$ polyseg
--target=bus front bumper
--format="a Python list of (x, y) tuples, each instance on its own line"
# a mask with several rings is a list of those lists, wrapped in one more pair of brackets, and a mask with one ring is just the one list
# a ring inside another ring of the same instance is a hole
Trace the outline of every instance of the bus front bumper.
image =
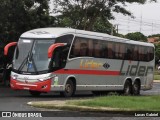
[(34, 91), (45, 92), (49, 92), (51, 89), (51, 80), (47, 80), (38, 82), (32, 83), (21, 82), (16, 80), (11, 79), (10, 84), (11, 88), (15, 90), (29, 90)]

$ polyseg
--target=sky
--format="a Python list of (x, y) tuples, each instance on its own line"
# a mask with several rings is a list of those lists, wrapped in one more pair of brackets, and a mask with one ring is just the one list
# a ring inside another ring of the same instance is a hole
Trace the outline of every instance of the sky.
[(122, 16), (124, 15), (120, 14), (115, 13), (114, 15), (116, 19), (111, 21), (112, 24), (117, 25), (118, 25), (118, 32), (122, 34), (125, 34), (133, 32), (141, 32), (146, 36), (154, 34), (160, 34), (160, 0), (157, 0), (157, 3), (153, 2), (152, 3), (148, 2), (146, 4), (142, 5), (136, 3), (132, 4), (127, 4), (127, 10), (131, 11), (133, 14), (135, 18), (133, 20), (132, 18), (127, 16)]
[[(148, 2), (145, 4), (141, 5), (136, 3), (128, 4), (127, 3), (126, 9), (132, 12), (135, 18), (133, 20), (132, 18), (127, 16), (123, 16), (122, 14), (114, 13), (114, 15), (116, 19), (110, 21), (112, 24), (117, 26), (118, 24), (118, 32), (125, 35), (125, 34), (135, 32), (140, 32), (147, 36), (154, 34), (160, 34), (160, 0), (157, 0), (157, 2)], [(50, 9), (54, 9), (52, 8), (53, 0), (51, 0)]]

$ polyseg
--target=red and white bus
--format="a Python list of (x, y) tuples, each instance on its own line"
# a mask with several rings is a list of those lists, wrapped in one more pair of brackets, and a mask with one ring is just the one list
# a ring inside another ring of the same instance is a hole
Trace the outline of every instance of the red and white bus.
[[(13, 65), (11, 75), (11, 79), (10, 84), (12, 89), (19, 90), (28, 90), (32, 95), (37, 96), (41, 93), (52, 91), (59, 92), (63, 95), (67, 97), (74, 95), (75, 91), (91, 91), (96, 94), (100, 93), (103, 91), (123, 91), (123, 93), (127, 95), (131, 94), (138, 95), (140, 94), (140, 90), (148, 90), (152, 88), (154, 67), (155, 60), (154, 57), (154, 44), (149, 43), (134, 41), (105, 34), (100, 33), (74, 29), (68, 28), (43, 28), (39, 29), (36, 29), (26, 32), (21, 35), (17, 44), (14, 55), (13, 60)], [(4, 53), (7, 54), (7, 47)], [(14, 42), (13, 45), (16, 45)]]

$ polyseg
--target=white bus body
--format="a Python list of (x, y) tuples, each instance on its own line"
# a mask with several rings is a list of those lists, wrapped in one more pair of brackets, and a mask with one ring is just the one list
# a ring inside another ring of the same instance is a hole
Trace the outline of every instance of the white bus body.
[(55, 91), (59, 92), (65, 96), (72, 96), (75, 91), (81, 91), (83, 90), (92, 91), (95, 93), (99, 93), (103, 91), (122, 91), (126, 94), (133, 94), (138, 95), (141, 90), (148, 90), (152, 88), (154, 67), (155, 60), (154, 59), (154, 44), (149, 43), (134, 41), (105, 34), (67, 28), (42, 28), (29, 31), (21, 35), (16, 48), (13, 60), (13, 66), (11, 74), (11, 80), (10, 84), (12, 89), (22, 89), (29, 90), (32, 95), (38, 95), (43, 92)]

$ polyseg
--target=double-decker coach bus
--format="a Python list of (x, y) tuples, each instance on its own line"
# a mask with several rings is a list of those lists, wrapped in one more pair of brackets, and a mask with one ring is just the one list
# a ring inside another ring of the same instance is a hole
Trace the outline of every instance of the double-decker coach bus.
[[(14, 55), (12, 68), (10, 85), (12, 89), (19, 90), (28, 90), (32, 95), (37, 96), (43, 93), (51, 91), (60, 92), (61, 95), (68, 97), (74, 95), (75, 91), (91, 91), (96, 94), (100, 93), (103, 91), (121, 91), (127, 95), (133, 94), (134, 95), (139, 95), (141, 90), (148, 90), (152, 88), (154, 67), (154, 45), (150, 43), (140, 42), (112, 36), (111, 35), (68, 28), (40, 28), (42, 29), (37, 29), (26, 32), (20, 36)], [(5, 52), (7, 55), (7, 48)]]

